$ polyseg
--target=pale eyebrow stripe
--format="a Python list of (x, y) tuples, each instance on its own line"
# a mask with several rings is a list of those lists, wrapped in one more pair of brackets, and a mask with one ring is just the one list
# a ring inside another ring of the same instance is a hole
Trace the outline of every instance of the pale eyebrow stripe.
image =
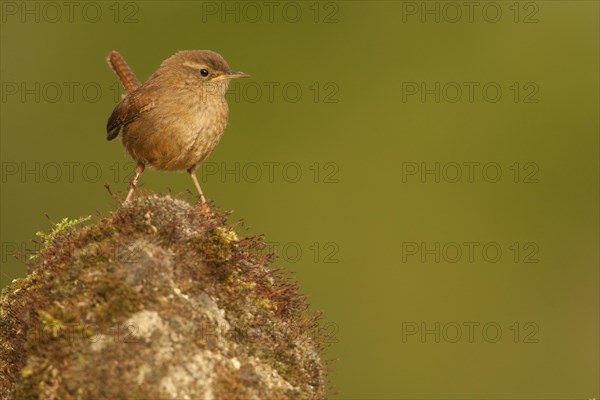
[(190, 67), (197, 69), (200, 69), (207, 68), (207, 66), (203, 64), (194, 63), (194, 62), (187, 61), (182, 65)]

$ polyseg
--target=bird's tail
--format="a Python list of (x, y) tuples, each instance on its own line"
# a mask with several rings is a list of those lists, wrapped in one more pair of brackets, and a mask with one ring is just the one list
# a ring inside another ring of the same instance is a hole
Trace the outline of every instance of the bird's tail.
[(127, 93), (131, 93), (141, 86), (141, 83), (128, 65), (120, 54), (116, 51), (111, 51), (107, 57), (107, 61), (113, 72), (117, 75), (125, 89)]

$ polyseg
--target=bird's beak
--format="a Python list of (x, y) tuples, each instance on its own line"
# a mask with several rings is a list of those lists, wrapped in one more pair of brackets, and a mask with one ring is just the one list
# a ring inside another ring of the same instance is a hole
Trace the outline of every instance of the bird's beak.
[(242, 72), (228, 71), (228, 72), (221, 75), (219, 75), (212, 79), (212, 81), (220, 81), (238, 78), (250, 77), (248, 76), (251, 76), (247, 74)]
[(250, 75), (243, 72), (229, 71), (225, 76), (230, 79), (241, 78), (250, 77)]

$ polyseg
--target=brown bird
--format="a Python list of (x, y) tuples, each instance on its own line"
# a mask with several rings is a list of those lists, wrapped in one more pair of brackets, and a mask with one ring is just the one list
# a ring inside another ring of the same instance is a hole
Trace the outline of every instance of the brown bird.
[(206, 208), (206, 201), (194, 171), (214, 151), (227, 125), (229, 112), (225, 94), (231, 79), (250, 76), (244, 73), (231, 71), (225, 60), (217, 53), (207, 50), (198, 51), (181, 51), (162, 62), (158, 70), (142, 85), (120, 55), (114, 51), (110, 53), (107, 60), (112, 69), (119, 77), (128, 93), (115, 108), (107, 122), (107, 139), (112, 140), (120, 135), (125, 149), (137, 163), (136, 172), (124, 203), (129, 201), (146, 166), (163, 171), (188, 171), (199, 194), (202, 206)]

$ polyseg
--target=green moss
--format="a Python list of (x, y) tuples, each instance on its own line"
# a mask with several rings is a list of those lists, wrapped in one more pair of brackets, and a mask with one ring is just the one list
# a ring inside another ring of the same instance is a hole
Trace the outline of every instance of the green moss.
[(97, 297), (93, 310), (93, 320), (98, 323), (115, 320), (118, 316), (129, 315), (140, 309), (141, 301), (138, 294), (128, 286), (120, 282), (103, 282), (102, 284), (95, 287), (94, 290)]
[(64, 323), (60, 320), (55, 318), (49, 313), (39, 309), (38, 314), (40, 322), (43, 328), (48, 329), (51, 331), (53, 337), (57, 337), (61, 331), (64, 331), (65, 327)]
[(202, 259), (206, 265), (210, 268), (211, 272), (221, 280), (228, 280), (234, 270), (235, 264), (231, 262), (236, 252), (238, 241), (237, 234), (232, 230), (223, 226), (212, 226), (204, 235), (197, 237), (192, 240), (193, 246), (197, 247), (197, 251), (202, 255)]
[(39, 258), (40, 254), (44, 251), (47, 251), (53, 244), (55, 239), (66, 232), (71, 230), (83, 223), (90, 220), (92, 216), (87, 216), (72, 220), (64, 218), (59, 222), (55, 224), (51, 232), (47, 234), (40, 231), (36, 232), (36, 236), (40, 237), (42, 240), (42, 246), (41, 251), (31, 256), (31, 260), (35, 260)]
[[(140, 397), (151, 397), (154, 393), (146, 387), (132, 387), (124, 382), (122, 375), (138, 368), (127, 364), (134, 361), (120, 358), (122, 353), (92, 352), (89, 337), (99, 329), (115, 329), (138, 311), (158, 309), (165, 325), (169, 321), (195, 321), (202, 315), (185, 306), (208, 296), (223, 310), (230, 329), (222, 339), (193, 335), (189, 340), (201, 348), (213, 348), (216, 339), (226, 341), (228, 357), (237, 357), (242, 363), (250, 357), (256, 357), (274, 370), (299, 392), (269, 392), (263, 387), (249, 393), (254, 381), (240, 371), (223, 370), (216, 379), (215, 393), (224, 398), (237, 398), (250, 396), (292, 398), (323, 397), (325, 366), (314, 355), (323, 345), (309, 334), (316, 322), (297, 286), (284, 271), (268, 269), (272, 256), (263, 254), (264, 242), (262, 237), (240, 238), (232, 225), (227, 224), (225, 214), (216, 209), (208, 215), (182, 201), (160, 196), (138, 196), (131, 203), (90, 225), (82, 225), (89, 217), (59, 222), (49, 234), (38, 234), (43, 240), (42, 249), (30, 265), (35, 271), (24, 279), (15, 281), (3, 291), (0, 302), (0, 391), (21, 398), (44, 398), (57, 391), (59, 399), (78, 391), (80, 397), (118, 398), (123, 393), (138, 393)], [(66, 389), (64, 381), (78, 389)], [(120, 350), (132, 351), (133, 345)], [(185, 335), (186, 331), (177, 331), (177, 335)]]

